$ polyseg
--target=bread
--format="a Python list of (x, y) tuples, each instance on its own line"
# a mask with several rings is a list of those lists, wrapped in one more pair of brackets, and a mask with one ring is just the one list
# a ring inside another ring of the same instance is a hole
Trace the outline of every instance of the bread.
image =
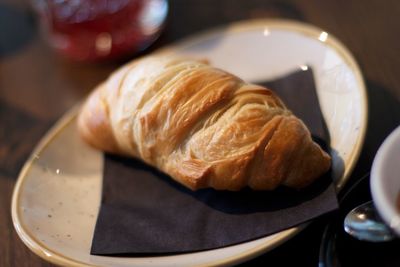
[(230, 190), (235, 191), (247, 186), (255, 190), (271, 190), (280, 185), (296, 188), (302, 188), (310, 184), (330, 168), (330, 157), (312, 140), (309, 132), (305, 125), (287, 109), (280, 99), (270, 90), (260, 86), (247, 83), (234, 75), (195, 60), (165, 56), (151, 56), (136, 60), (119, 69), (93, 91), (84, 104), (78, 119), (78, 128), (83, 139), (94, 147), (109, 152), (138, 158), (166, 173), (178, 182), (193, 190), (209, 187), (219, 190)]

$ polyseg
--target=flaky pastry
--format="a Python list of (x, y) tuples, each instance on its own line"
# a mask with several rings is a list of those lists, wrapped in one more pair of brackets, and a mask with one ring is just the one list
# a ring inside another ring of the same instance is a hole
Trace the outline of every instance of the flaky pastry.
[(220, 190), (231, 190), (235, 191), (247, 186), (256, 190), (271, 190), (280, 185), (296, 188), (302, 188), (310, 184), (330, 168), (330, 156), (321, 149), (312, 139), (310, 133), (301, 120), (294, 116), (271, 90), (263, 87), (245, 82), (236, 76), (197, 60), (167, 56), (150, 56), (133, 61), (119, 69), (93, 91), (84, 104), (78, 119), (78, 128), (83, 138), (94, 147), (109, 152), (135, 157), (157, 168), (192, 190), (209, 187)]

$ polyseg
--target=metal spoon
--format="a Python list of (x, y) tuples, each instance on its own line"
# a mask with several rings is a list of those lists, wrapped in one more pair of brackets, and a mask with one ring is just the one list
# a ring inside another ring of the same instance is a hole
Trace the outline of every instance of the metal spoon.
[(383, 242), (393, 240), (395, 236), (391, 229), (383, 222), (373, 205), (372, 201), (369, 201), (355, 208), (349, 212), (345, 218), (344, 223), (344, 230), (350, 235), (360, 240), (372, 242)]

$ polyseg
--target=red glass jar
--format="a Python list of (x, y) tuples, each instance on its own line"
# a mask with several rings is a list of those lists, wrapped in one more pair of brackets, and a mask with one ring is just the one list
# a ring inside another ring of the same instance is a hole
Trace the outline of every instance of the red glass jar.
[(78, 61), (94, 61), (119, 58), (125, 55), (134, 53), (142, 50), (150, 45), (159, 35), (167, 15), (168, 9), (168, 4), (166, 0), (36, 0), (35, 5), (40, 14), (42, 26), (50, 44), (54, 48), (63, 55), (71, 59)]

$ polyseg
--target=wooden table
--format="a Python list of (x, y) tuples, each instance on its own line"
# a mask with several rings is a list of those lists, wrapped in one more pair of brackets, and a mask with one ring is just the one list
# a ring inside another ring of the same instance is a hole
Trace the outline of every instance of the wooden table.
[[(83, 97), (100, 81), (106, 78), (108, 74), (119, 65), (115, 63), (96, 65), (70, 63), (60, 58), (51, 51), (40, 36), (36, 22), (26, 0), (0, 0), (0, 239), (0, 266), (51, 266), (27, 249), (18, 238), (12, 224), (10, 213), (10, 205), (12, 192), (19, 170), (37, 142), (46, 131), (62, 114)], [(170, 14), (166, 30), (154, 46), (156, 48), (210, 27), (244, 19), (259, 18), (288, 18), (307, 22), (315, 25), (338, 37), (353, 53), (361, 67), (368, 89), (370, 118), (366, 141), (359, 161), (352, 176), (352, 182), (369, 170), (371, 162), (379, 145), (392, 129), (400, 123), (399, 101), (400, 97), (400, 2), (396, 0), (342, 1), (332, 0), (320, 1), (316, 0), (304, 1), (226, 0), (170, 0)], [(253, 260), (250, 264), (275, 262), (283, 266), (295, 263), (299, 266), (316, 266), (318, 261), (318, 249), (325, 220), (319, 220), (288, 242), (276, 249)]]

